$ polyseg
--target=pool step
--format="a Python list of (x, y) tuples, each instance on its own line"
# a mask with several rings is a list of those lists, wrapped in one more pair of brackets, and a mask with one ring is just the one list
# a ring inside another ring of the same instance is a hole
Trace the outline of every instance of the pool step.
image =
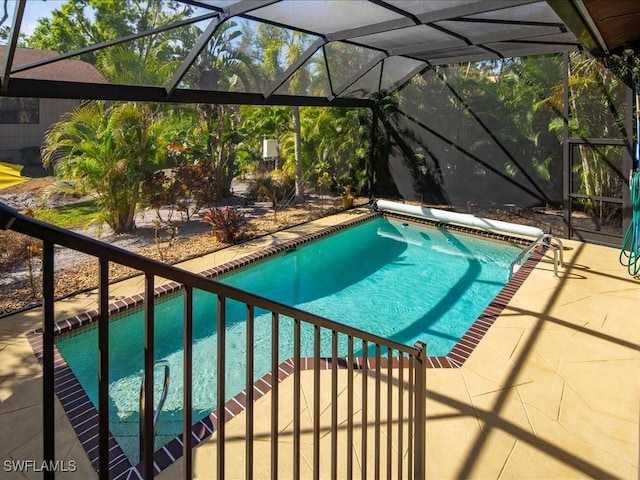
[[(140, 446), (139, 433), (139, 415), (137, 411), (134, 412), (120, 412), (118, 416), (115, 412), (111, 412), (111, 418), (110, 429), (112, 434), (115, 438), (129, 460), (134, 464), (139, 463), (139, 450)], [(158, 425), (158, 429), (155, 440), (155, 451), (160, 448), (182, 432), (182, 420), (165, 419), (163, 415)]]

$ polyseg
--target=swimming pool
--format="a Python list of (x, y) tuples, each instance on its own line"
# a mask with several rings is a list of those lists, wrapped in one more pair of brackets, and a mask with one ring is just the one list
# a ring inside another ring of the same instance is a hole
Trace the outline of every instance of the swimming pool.
[[(261, 295), (409, 345), (420, 339), (429, 345), (429, 355), (446, 355), (507, 282), (510, 264), (520, 251), (518, 247), (465, 235), (455, 235), (446, 229), (426, 228), (414, 224), (378, 217), (369, 221), (298, 248), (293, 248), (276, 257), (222, 277), (221, 281)], [(111, 430), (132, 463), (137, 462), (138, 399), (143, 366), (143, 325), (141, 312), (135, 312), (112, 322), (111, 333)], [(161, 416), (156, 445), (161, 445), (181, 430), (182, 337), (181, 332), (182, 298), (178, 295), (156, 304), (156, 359), (168, 359), (172, 373), (171, 389)], [(215, 341), (216, 297), (195, 291), (194, 312), (194, 422), (209, 414), (216, 406)], [(97, 404), (96, 362), (97, 330), (91, 329), (83, 333), (58, 340), (57, 346), (93, 403)], [(243, 389), (245, 376), (242, 352), (245, 346), (244, 306), (230, 301), (227, 307), (227, 368), (226, 397), (230, 398)], [(271, 315), (258, 315), (255, 324), (255, 379), (270, 369)], [(282, 318), (283, 326), (280, 330), (280, 361), (292, 357), (291, 330)], [(313, 341), (304, 342), (313, 335), (303, 330), (303, 356), (309, 355)]]

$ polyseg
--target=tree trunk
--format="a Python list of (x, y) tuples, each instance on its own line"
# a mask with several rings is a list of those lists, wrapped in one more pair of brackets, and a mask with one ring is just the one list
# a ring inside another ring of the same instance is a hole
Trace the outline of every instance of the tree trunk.
[(141, 181), (139, 180), (135, 182), (134, 189), (132, 193), (132, 197), (131, 201), (124, 225), (123, 226), (122, 231), (130, 231), (136, 229), (135, 220), (137, 204), (139, 197), (139, 193), (141, 186)]
[(294, 105), (292, 108), (292, 112), (294, 128), (294, 144), (295, 166), (295, 199), (296, 203), (303, 201), (302, 183), (301, 150), (301, 131), (299, 107)]

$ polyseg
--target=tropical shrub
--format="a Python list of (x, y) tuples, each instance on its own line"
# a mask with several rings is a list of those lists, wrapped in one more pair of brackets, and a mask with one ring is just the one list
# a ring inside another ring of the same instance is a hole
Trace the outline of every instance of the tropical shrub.
[(254, 201), (261, 202), (270, 202), (275, 207), (277, 203), (283, 200), (294, 192), (295, 187), (293, 178), (285, 175), (270, 175), (257, 177), (250, 185), (247, 193), (249, 198)]
[(95, 192), (102, 218), (117, 234), (134, 229), (136, 206), (140, 198), (140, 187), (145, 175), (162, 167), (167, 160), (165, 116), (153, 106), (148, 104), (124, 103), (107, 106), (105, 102), (90, 102), (63, 116), (46, 134), (42, 151), (43, 165), (53, 167), (58, 176), (79, 181), (87, 190)]
[(196, 163), (190, 163), (178, 166), (175, 170), (175, 178), (181, 190), (180, 198), (184, 200), (193, 200), (195, 212), (205, 207), (210, 207), (215, 202), (230, 195), (232, 175), (226, 174), (218, 174), (214, 169), (211, 162), (207, 160), (201, 160)]
[(202, 221), (211, 225), (212, 231), (218, 240), (227, 243), (232, 242), (238, 238), (242, 228), (246, 223), (245, 214), (234, 207), (215, 207), (210, 209), (203, 217)]
[[(175, 177), (167, 174), (164, 170), (148, 174), (142, 183), (140, 193), (140, 198), (144, 205), (154, 209), (159, 220), (164, 221), (171, 221), (174, 210), (174, 205), (178, 204), (180, 191), (178, 183), (175, 181)], [(170, 207), (166, 220), (161, 217), (161, 207)]]

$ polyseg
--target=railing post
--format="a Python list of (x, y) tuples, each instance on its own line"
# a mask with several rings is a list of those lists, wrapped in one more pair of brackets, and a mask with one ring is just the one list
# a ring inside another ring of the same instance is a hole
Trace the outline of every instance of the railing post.
[(272, 368), (272, 391), (271, 414), (271, 479), (278, 479), (278, 445), (279, 417), (279, 314), (272, 312), (272, 350), (271, 354)]
[(362, 467), (361, 478), (366, 480), (367, 476), (367, 445), (368, 409), (367, 405), (368, 393), (368, 345), (367, 341), (363, 339), (362, 342), (362, 361), (361, 365), (362, 389), (361, 403), (362, 419), (362, 425), (361, 429), (362, 433), (361, 438), (362, 445), (361, 446), (361, 462)]
[(254, 474), (253, 470), (254, 466), (254, 452), (253, 448), (254, 442), (254, 391), (253, 387), (254, 381), (254, 309), (252, 305), (246, 304), (246, 334), (245, 361), (246, 365), (245, 378), (246, 388), (245, 386), (246, 396), (245, 455), (245, 466), (246, 464), (245, 478), (249, 480), (253, 478)]
[(224, 480), (225, 476), (225, 424), (226, 418), (225, 403), (226, 383), (225, 385), (226, 367), (226, 299), (223, 295), (218, 295), (217, 326), (217, 478)]
[(301, 433), (300, 429), (301, 417), (301, 381), (300, 377), (301, 371), (301, 320), (294, 318), (294, 343), (293, 347), (294, 351), (294, 394), (293, 417), (293, 451), (294, 455), (293, 460), (293, 478), (299, 479), (301, 466), (300, 458), (301, 446)]
[(380, 421), (381, 417), (381, 349), (380, 345), (376, 343), (375, 348), (375, 391), (374, 396), (375, 400), (374, 413), (375, 422), (374, 435), (374, 454), (375, 458), (374, 469), (374, 478), (380, 479), (381, 445), (381, 425)]
[[(44, 315), (43, 338), (43, 357), (42, 361), (43, 369), (43, 460), (49, 464), (53, 464), (55, 456), (55, 377), (54, 354), (54, 324), (55, 320), (54, 307), (54, 244), (46, 239), (43, 243), (42, 263), (43, 279), (43, 303)], [(46, 469), (44, 473), (44, 479), (53, 479), (56, 471)]]
[(98, 340), (99, 362), (98, 376), (99, 392), (99, 400), (98, 404), (99, 412), (99, 471), (100, 479), (105, 480), (109, 478), (109, 447), (109, 333), (109, 261), (102, 256), (99, 260), (99, 308), (100, 318), (98, 326)]
[(398, 370), (398, 415), (398, 479), (402, 480), (404, 476), (403, 471), (403, 460), (404, 456), (403, 439), (404, 432), (403, 431), (404, 417), (403, 406), (404, 402), (403, 400), (405, 387), (404, 370), (403, 371), (405, 357), (403, 351), (398, 351), (398, 360), (399, 358)]
[(314, 359), (313, 396), (313, 476), (314, 480), (318, 480), (320, 477), (320, 418), (321, 413), (320, 402), (320, 351), (321, 347), (320, 326), (314, 325)]
[(425, 463), (426, 447), (426, 364), (426, 360), (427, 348), (425, 343), (418, 342), (413, 346), (418, 350), (418, 354), (415, 358), (416, 369), (415, 367), (415, 415), (414, 420), (415, 424), (414, 451), (415, 449), (414, 462), (414, 478), (417, 480), (424, 480), (426, 473)]
[(193, 476), (192, 443), (192, 418), (193, 372), (193, 289), (190, 285), (185, 285), (184, 304), (183, 345), (183, 469), (182, 473), (184, 479), (191, 480)]
[(154, 275), (150, 273), (145, 273), (145, 293), (144, 300), (145, 304), (144, 325), (144, 402), (142, 406), (143, 428), (141, 434), (145, 437), (141, 439), (143, 446), (142, 459), (144, 471), (143, 475), (145, 479), (151, 479), (154, 475), (154, 448), (153, 427), (154, 383), (154, 375), (155, 353), (154, 337), (155, 333), (154, 288)]
[(347, 461), (346, 480), (352, 480), (353, 476), (353, 448), (354, 450), (353, 437), (354, 397), (354, 340), (352, 335), (348, 335), (347, 357), (348, 361), (347, 365), (348, 371), (348, 384), (347, 391), (348, 395), (347, 404)]

